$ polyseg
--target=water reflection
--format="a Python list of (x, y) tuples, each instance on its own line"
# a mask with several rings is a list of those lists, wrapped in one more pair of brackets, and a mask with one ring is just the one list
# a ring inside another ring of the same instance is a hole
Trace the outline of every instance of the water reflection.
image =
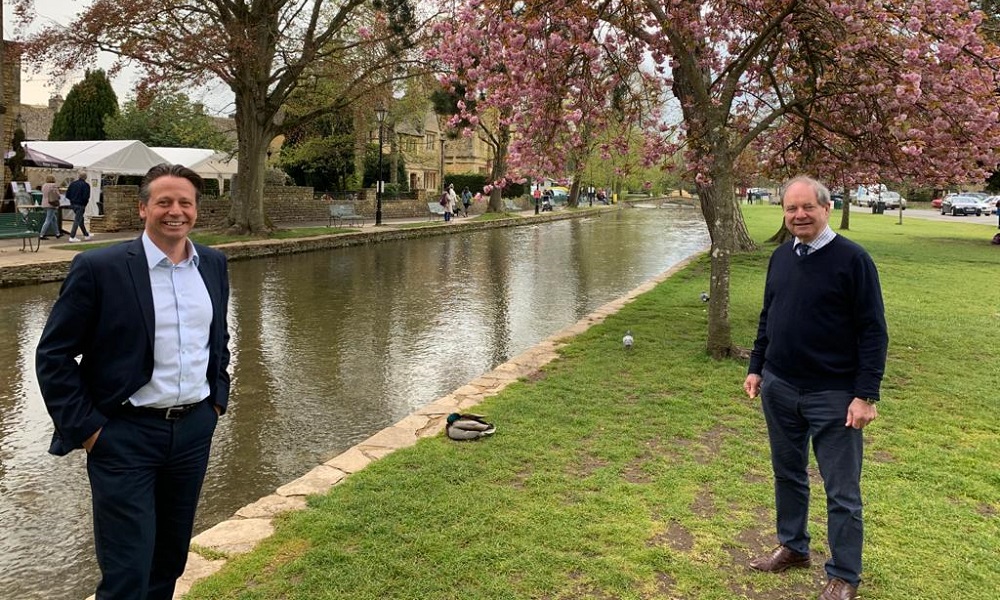
[[(708, 242), (704, 225), (695, 210), (675, 209), (616, 211), (605, 216), (232, 263), (231, 268), (232, 397), (228, 416), (220, 420), (196, 528), (204, 529), (433, 400), (485, 372), (681, 260)], [(60, 459), (45, 454), (51, 429), (34, 378), (33, 350), (59, 285), (1, 290), (0, 355), (6, 367), (0, 370), (0, 530), (0, 587), (8, 597), (80, 599), (92, 593), (97, 577), (92, 548), (89, 499), (84, 456), (79, 451)]]

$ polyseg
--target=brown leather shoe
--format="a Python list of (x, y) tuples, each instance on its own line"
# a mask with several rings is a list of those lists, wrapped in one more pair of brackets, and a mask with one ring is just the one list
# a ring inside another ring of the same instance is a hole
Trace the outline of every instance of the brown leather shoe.
[(809, 554), (800, 554), (782, 545), (778, 545), (770, 554), (753, 559), (749, 563), (751, 568), (761, 571), (775, 573), (779, 573), (791, 568), (802, 568), (811, 566)]
[(838, 578), (831, 578), (826, 585), (819, 596), (819, 600), (855, 600), (857, 596), (857, 588)]

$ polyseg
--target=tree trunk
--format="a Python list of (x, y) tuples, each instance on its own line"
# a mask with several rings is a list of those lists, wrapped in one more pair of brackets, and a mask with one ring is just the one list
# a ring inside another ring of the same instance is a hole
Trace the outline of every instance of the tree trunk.
[(766, 241), (777, 244), (781, 244), (792, 239), (793, 237), (791, 233), (785, 226), (783, 218), (782, 218), (777, 231), (769, 238)]
[[(491, 169), (491, 181), (496, 182), (502, 179), (506, 174), (506, 159), (511, 135), (509, 127), (505, 125), (500, 125), (496, 136), (497, 142), (494, 149), (494, 156)], [(487, 208), (487, 212), (502, 212), (502, 189), (498, 187), (494, 187), (491, 192)]]
[(579, 200), (581, 188), (582, 169), (575, 172), (567, 201), (567, 206), (571, 208), (577, 208), (579, 205)]
[(729, 291), (731, 255), (735, 252), (754, 250), (754, 244), (748, 233), (733, 191), (734, 178), (731, 164), (720, 163), (717, 156), (711, 183), (697, 186), (702, 210), (711, 240), (711, 276), (709, 293), (707, 350), (712, 358), (720, 359), (741, 353), (733, 346), (729, 319)]
[(266, 161), (266, 151), (273, 136), (271, 127), (262, 127), (256, 120), (259, 113), (252, 108), (252, 102), (248, 101), (241, 102), (238, 95), (237, 104), (236, 124), (238, 140), (238, 169), (233, 182), (232, 199), (228, 222), (230, 233), (241, 234), (256, 234), (269, 232), (265, 220), (263, 202)]
[(843, 202), (842, 214), (841, 218), (840, 229), (843, 230), (849, 230), (850, 218), (850, 202), (846, 197)]

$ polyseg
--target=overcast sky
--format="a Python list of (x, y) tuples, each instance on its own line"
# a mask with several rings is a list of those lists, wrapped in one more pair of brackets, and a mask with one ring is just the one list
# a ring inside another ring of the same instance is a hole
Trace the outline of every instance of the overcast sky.
[[(32, 74), (23, 68), (21, 76), (21, 103), (32, 105), (47, 105), (49, 98), (55, 93), (60, 93), (64, 98), (73, 85), (83, 79), (82, 71), (68, 81), (62, 89), (56, 89), (50, 86), (49, 73)], [(92, 0), (34, 0), (37, 15), (35, 23), (40, 26), (50, 23), (66, 24), (85, 7), (89, 5)], [(188, 91), (188, 95), (195, 101), (203, 102), (210, 113), (223, 115), (232, 110), (231, 103), (226, 100), (232, 95), (224, 88), (211, 90)], [(135, 78), (134, 73), (126, 69), (111, 82), (121, 105), (131, 94)], [(3, 35), (6, 40), (14, 39), (14, 17), (10, 8), (4, 3)], [(107, 68), (114, 61), (110, 56), (97, 66)]]

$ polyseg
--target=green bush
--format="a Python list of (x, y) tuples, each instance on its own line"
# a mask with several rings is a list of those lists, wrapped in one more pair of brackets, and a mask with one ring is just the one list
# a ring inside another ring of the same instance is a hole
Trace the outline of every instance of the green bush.
[[(482, 193), (487, 183), (487, 178), (484, 174), (470, 173), (460, 174), (449, 175), (445, 177), (445, 185), (454, 184), (456, 193), (461, 194), (462, 190), (467, 186), (473, 194)], [(502, 191), (502, 198), (517, 198), (526, 194), (526, 185), (517, 183), (509, 183)]]
[(453, 184), (457, 193), (461, 194), (462, 190), (466, 187), (474, 194), (482, 192), (486, 184), (486, 176), (481, 174), (473, 173), (459, 174), (447, 175), (445, 178), (445, 186)]
[(525, 184), (517, 183), (511, 183), (503, 190), (502, 197), (505, 198), (517, 198), (523, 196), (528, 192)]

